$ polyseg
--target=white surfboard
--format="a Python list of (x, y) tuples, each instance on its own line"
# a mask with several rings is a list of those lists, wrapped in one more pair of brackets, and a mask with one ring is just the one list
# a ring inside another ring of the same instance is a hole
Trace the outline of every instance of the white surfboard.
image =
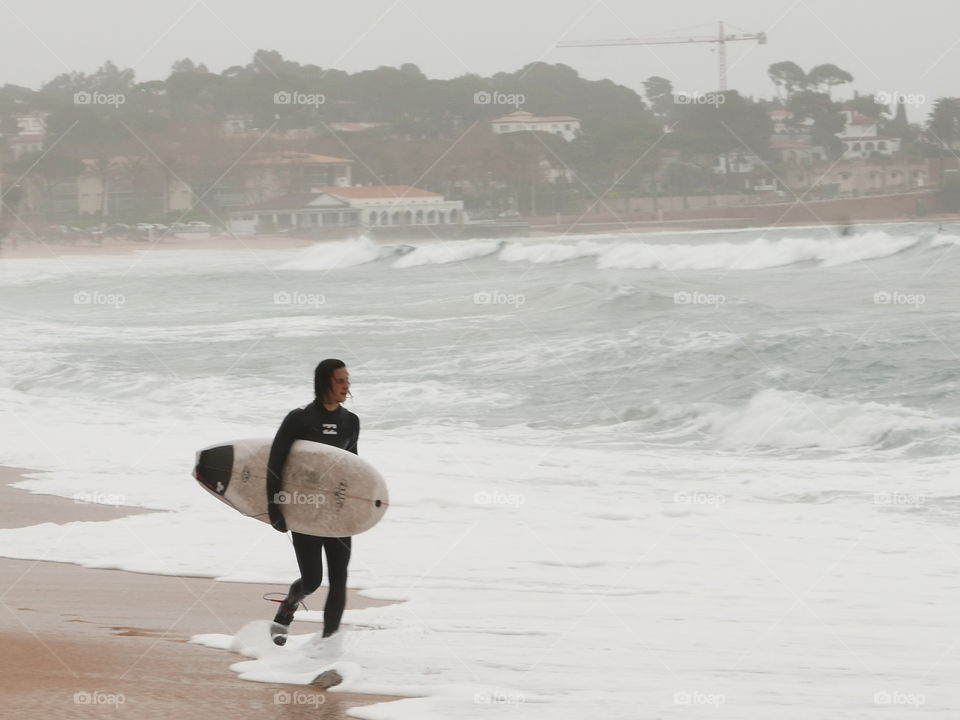
[[(300, 439), (293, 443), (282, 477), (282, 491), (277, 498), (289, 531), (325, 537), (345, 537), (359, 534), (373, 527), (383, 516), (390, 502), (384, 479), (375, 468), (357, 455), (335, 447)], [(203, 487), (220, 500), (242, 513), (269, 524), (266, 484), (267, 464), (272, 441), (268, 439), (248, 439), (219, 444), (198, 451), (193, 475)]]

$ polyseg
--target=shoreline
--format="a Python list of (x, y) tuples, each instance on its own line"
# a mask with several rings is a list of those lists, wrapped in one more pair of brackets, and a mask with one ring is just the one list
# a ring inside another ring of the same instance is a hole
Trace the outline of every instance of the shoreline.
[[(9, 237), (0, 241), (0, 260), (43, 259), (128, 255), (138, 252), (181, 250), (250, 251), (304, 248), (324, 242), (342, 241), (362, 237), (363, 233), (353, 238), (296, 238), (287, 235), (240, 237), (229, 235), (197, 239), (167, 238), (152, 241), (108, 240), (98, 243), (86, 241), (81, 243), (48, 242), (39, 240), (21, 240), (11, 244)], [(769, 229), (824, 227), (840, 227), (842, 223), (813, 223), (801, 221), (784, 221), (771, 226), (743, 218), (703, 218), (705, 219), (581, 222), (571, 227), (569, 223), (529, 224), (529, 235), (514, 240), (535, 240), (547, 237), (576, 238), (581, 235), (602, 234), (631, 236), (675, 232), (730, 232)], [(885, 219), (871, 218), (863, 221), (849, 220), (851, 227), (884, 225), (937, 224), (960, 222), (960, 214), (947, 214), (913, 218), (896, 217)], [(422, 241), (430, 243), (499, 238), (449, 238), (423, 237)], [(372, 238), (373, 242), (390, 245), (400, 240)]]
[[(260, 596), (287, 589), (273, 584), (220, 582), (209, 578), (140, 574), (120, 570), (90, 569), (74, 564), (0, 558), (0, 573), (6, 580), (0, 587), (0, 640), (5, 648), (0, 660), (0, 690), (7, 713), (21, 717), (74, 718), (109, 712), (117, 716), (145, 720), (214, 715), (241, 720), (277, 716), (279, 709), (285, 718), (346, 719), (349, 708), (401, 699), (397, 697), (328, 692), (309, 687), (241, 680), (229, 666), (249, 658), (187, 642), (193, 635), (210, 632), (232, 634), (252, 619), (266, 619), (271, 612)], [(146, 510), (79, 503), (59, 496), (34, 494), (11, 486), (28, 470), (0, 466), (0, 528), (24, 527), (46, 522), (107, 521)], [(349, 609), (390, 604), (365, 598), (348, 589)], [(322, 588), (314, 600), (319, 604), (324, 595)], [(285, 693), (287, 701), (276, 699)]]
[(73, 243), (45, 241), (40, 239), (19, 240), (13, 243), (9, 237), (0, 240), (0, 260), (13, 259), (51, 259), (74, 256), (126, 255), (142, 251), (147, 252), (177, 250), (214, 250), (249, 251), (297, 248), (312, 245), (315, 241), (285, 236), (265, 236), (246, 238), (239, 238), (229, 235), (188, 239), (180, 237), (167, 237), (150, 241), (120, 240), (104, 240), (99, 243), (87, 240)]

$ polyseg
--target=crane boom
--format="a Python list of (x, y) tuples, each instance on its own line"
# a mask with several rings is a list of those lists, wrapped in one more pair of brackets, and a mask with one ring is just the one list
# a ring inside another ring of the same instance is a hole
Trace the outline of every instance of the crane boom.
[(704, 43), (710, 43), (717, 44), (719, 49), (718, 55), (720, 90), (724, 92), (727, 88), (726, 53), (726, 43), (731, 42), (756, 40), (761, 45), (767, 43), (767, 36), (765, 32), (741, 34), (726, 34), (722, 21), (720, 21), (717, 36), (702, 36), (663, 38), (627, 38), (607, 40), (562, 41), (557, 44), (557, 48), (641, 45), (658, 45)]

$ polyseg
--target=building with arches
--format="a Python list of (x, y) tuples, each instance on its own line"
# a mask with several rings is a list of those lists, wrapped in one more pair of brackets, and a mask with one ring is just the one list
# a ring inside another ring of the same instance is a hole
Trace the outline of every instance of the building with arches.
[(411, 186), (394, 185), (390, 186), (323, 186), (312, 188), (311, 192), (288, 195), (238, 209), (230, 213), (230, 231), (239, 236), (282, 231), (309, 232), (350, 228), (377, 229), (412, 229), (422, 228), (427, 232), (458, 228), (464, 223), (463, 202), (446, 200), (443, 195)]
[(879, 135), (879, 121), (875, 118), (865, 116), (852, 110), (843, 110), (846, 121), (846, 127), (837, 136), (843, 144), (844, 151), (843, 159), (852, 159), (869, 158), (879, 155), (888, 156), (899, 152), (901, 145), (901, 139)]

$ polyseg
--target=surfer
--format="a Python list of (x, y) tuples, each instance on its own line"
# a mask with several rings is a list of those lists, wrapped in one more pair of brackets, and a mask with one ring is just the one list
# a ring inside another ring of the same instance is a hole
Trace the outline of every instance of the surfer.
[[(357, 454), (359, 418), (341, 405), (350, 393), (349, 373), (343, 361), (330, 358), (322, 361), (317, 365), (314, 376), (315, 400), (304, 407), (291, 411), (284, 419), (274, 439), (268, 461), (267, 486), (268, 506), (271, 525), (280, 532), (288, 531), (282, 512), (282, 472), (293, 442), (301, 439), (332, 445)], [(324, 609), (324, 624), (323, 637), (329, 637), (338, 630), (346, 601), (347, 570), (351, 553), (351, 537), (337, 538), (316, 536), (291, 532), (293, 544), (301, 576), (291, 584), (287, 597), (282, 601), (271, 626), (271, 636), (276, 644), (285, 645), (289, 625), (302, 599), (319, 588), (323, 574), (323, 553), (326, 552), (329, 589)]]

